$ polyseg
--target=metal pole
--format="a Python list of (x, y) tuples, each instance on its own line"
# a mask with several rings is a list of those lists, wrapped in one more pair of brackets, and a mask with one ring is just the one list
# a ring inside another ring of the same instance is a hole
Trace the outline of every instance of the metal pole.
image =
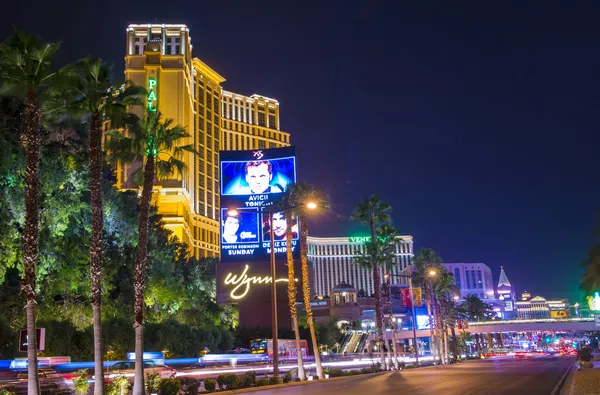
[(271, 302), (272, 318), (273, 365), (274, 365), (273, 373), (274, 377), (279, 377), (279, 366), (278, 343), (278, 323), (277, 319), (276, 282), (276, 272), (274, 243), (273, 220), (273, 211), (269, 209), (270, 244), (270, 252), (272, 288), (271, 289), (272, 298)]
[(413, 336), (413, 341), (414, 345), (415, 353), (416, 366), (418, 367), (419, 365), (418, 352), (418, 348), (416, 332), (416, 319), (414, 301), (414, 297), (412, 283), (412, 279), (409, 275), (408, 280), (408, 281), (410, 296), (412, 314), (413, 324), (412, 322)]

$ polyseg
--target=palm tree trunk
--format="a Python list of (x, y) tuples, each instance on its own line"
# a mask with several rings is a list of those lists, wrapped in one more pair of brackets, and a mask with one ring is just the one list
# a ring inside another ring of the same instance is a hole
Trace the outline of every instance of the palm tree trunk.
[(292, 222), (293, 218), (289, 210), (286, 214), (286, 253), (288, 269), (288, 302), (293, 324), (293, 328), (295, 335), (298, 366), (298, 376), (301, 381), (305, 381), (302, 353), (297, 315), (297, 309), (296, 305), (297, 297), (297, 293), (294, 264), (292, 246)]
[[(388, 295), (388, 308), (389, 320), (392, 331), (391, 332), (391, 342), (393, 349), (393, 364), (396, 369), (398, 368), (398, 359), (396, 343), (396, 327), (394, 323), (393, 314), (391, 295), (391, 278), (387, 281)], [(392, 361), (390, 361), (390, 366), (392, 365)]]
[[(378, 340), (380, 350), (380, 354), (381, 366), (384, 370), (386, 365), (385, 361), (383, 333), (383, 315), (381, 295), (381, 282), (379, 270), (379, 267), (376, 262), (373, 262), (373, 278), (375, 299), (376, 317), (376, 324), (377, 328)], [(370, 220), (371, 240), (375, 241), (377, 236), (376, 231), (375, 223), (373, 219)]]
[(307, 244), (308, 228), (304, 216), (300, 217), (301, 232), (300, 236), (301, 260), (303, 291), (303, 297), (305, 308), (307, 315), (307, 320), (311, 335), (314, 353), (316, 368), (316, 373), (318, 378), (323, 380), (323, 373), (314, 326), (312, 309), (310, 303), (310, 294), (309, 277), (307, 253)]
[(436, 355), (435, 351), (434, 336), (434, 325), (431, 308), (431, 301), (428, 296), (426, 303), (426, 304), (428, 315), (430, 330), (430, 347), (432, 354), (433, 359), (435, 362)]
[(457, 338), (454, 326), (451, 326), (451, 331), (453, 346), (453, 353), (454, 355), (453, 360), (456, 362), (458, 358), (458, 347)]
[(102, 274), (103, 232), (102, 174), (102, 127), (99, 113), (94, 113), (91, 120), (89, 142), (90, 182), (90, 196), (92, 211), (92, 223), (90, 257), (90, 268), (92, 291), (93, 330), (94, 340), (94, 356), (95, 378), (94, 395), (104, 395), (104, 381), (103, 358), (101, 313), (102, 286), (101, 282)]
[(438, 354), (440, 358), (440, 363), (443, 364), (445, 363), (445, 356), (444, 339), (442, 318), (438, 300), (434, 299), (433, 302), (434, 319), (436, 326), (435, 330), (436, 334), (436, 344), (438, 348)]
[(27, 349), (28, 365), (28, 395), (38, 395), (40, 391), (38, 376), (36, 326), (36, 266), (38, 258), (39, 220), (39, 183), (40, 161), (40, 130), (41, 114), (35, 90), (29, 90), (24, 102), (25, 108), (25, 125), (23, 137), (23, 143), (26, 153), (25, 190), (25, 222), (23, 236), (24, 281), (22, 289), (26, 297), (26, 312), (28, 345)]
[(134, 317), (135, 339), (135, 374), (133, 391), (133, 395), (145, 395), (144, 380), (143, 362), (144, 342), (144, 297), (146, 284), (148, 235), (150, 203), (152, 194), (152, 189), (154, 177), (154, 156), (148, 155), (146, 160), (142, 193), (140, 204), (140, 210), (137, 253), (134, 270)]

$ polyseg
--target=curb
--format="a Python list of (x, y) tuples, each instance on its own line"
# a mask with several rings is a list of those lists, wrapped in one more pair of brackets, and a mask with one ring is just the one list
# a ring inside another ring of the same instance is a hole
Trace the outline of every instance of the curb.
[(368, 377), (380, 375), (391, 372), (393, 371), (382, 371), (382, 372), (362, 374), (351, 376), (347, 376), (331, 378), (323, 380), (313, 380), (309, 381), (307, 380), (300, 382), (292, 382), (284, 384), (271, 385), (259, 387), (255, 387), (236, 390), (215, 391), (214, 394), (235, 394), (248, 393), (267, 390), (289, 387), (308, 385), (326, 382), (335, 381), (352, 378), (361, 377)]
[(573, 386), (575, 381), (574, 379), (576, 375), (577, 369), (572, 368), (577, 365), (577, 361), (574, 361), (566, 370), (559, 381), (556, 385), (550, 395), (569, 395)]

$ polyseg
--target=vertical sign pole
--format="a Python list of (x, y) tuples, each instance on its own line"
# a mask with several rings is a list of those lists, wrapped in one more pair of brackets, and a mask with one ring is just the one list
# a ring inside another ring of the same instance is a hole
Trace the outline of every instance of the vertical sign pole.
[(418, 348), (416, 332), (416, 323), (417, 323), (416, 319), (414, 301), (414, 297), (412, 284), (412, 280), (411, 275), (408, 279), (410, 298), (411, 307), (412, 311), (413, 325), (412, 324), (413, 330), (413, 341), (414, 345), (415, 353), (416, 366), (418, 367), (419, 365), (418, 352)]

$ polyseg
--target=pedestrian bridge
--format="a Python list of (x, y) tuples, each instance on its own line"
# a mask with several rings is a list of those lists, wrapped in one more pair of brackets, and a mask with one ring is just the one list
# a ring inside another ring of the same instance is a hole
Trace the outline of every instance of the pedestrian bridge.
[[(520, 320), (491, 321), (479, 322), (469, 322), (466, 331), (472, 334), (483, 333), (517, 332), (540, 331), (546, 332), (559, 331), (600, 331), (600, 326), (596, 326), (594, 318), (572, 318), (570, 319), (542, 319)], [(394, 337), (398, 340), (410, 339), (414, 336), (411, 329), (398, 331)], [(427, 337), (431, 334), (429, 329), (417, 330), (417, 337)]]

